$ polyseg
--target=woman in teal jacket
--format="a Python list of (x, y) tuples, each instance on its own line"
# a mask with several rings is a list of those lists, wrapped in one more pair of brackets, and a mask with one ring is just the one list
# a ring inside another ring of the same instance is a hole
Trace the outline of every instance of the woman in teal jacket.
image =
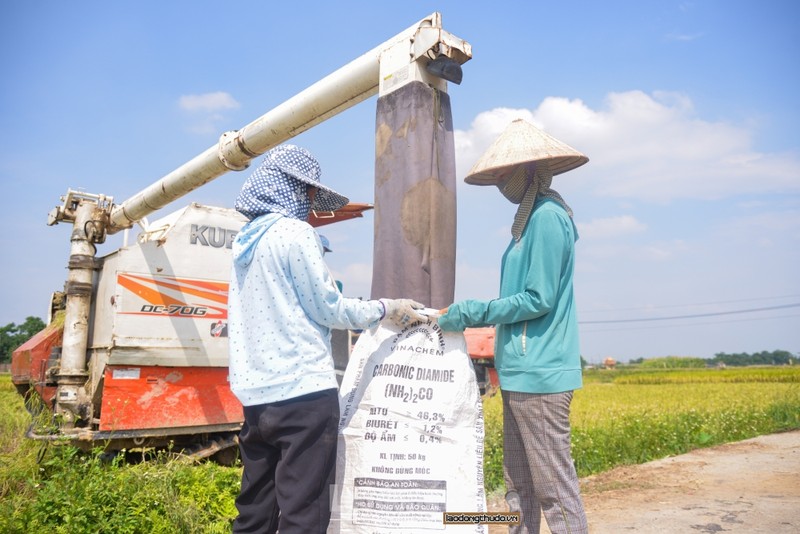
[(511, 532), (538, 533), (542, 512), (552, 533), (586, 533), (588, 529), (570, 449), (569, 414), (573, 391), (582, 385), (577, 321), (573, 286), (574, 246), (577, 236), (571, 210), (558, 193), (550, 187), (553, 175), (576, 167), (588, 161), (587, 157), (522, 121), (515, 121), (478, 162), (465, 181), (481, 185), (496, 184), (507, 199), (519, 205), (512, 228), (512, 240), (502, 258), (499, 298), (490, 301), (466, 300), (452, 304), (438, 320), (441, 329), (461, 331), (469, 327), (496, 326), (495, 359), (504, 406), (504, 471), (508, 501), (512, 511), (521, 511), (522, 524)]

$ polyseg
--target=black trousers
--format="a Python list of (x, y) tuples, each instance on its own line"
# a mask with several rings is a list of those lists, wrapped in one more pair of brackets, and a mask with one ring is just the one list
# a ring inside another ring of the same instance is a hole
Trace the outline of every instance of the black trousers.
[(303, 534), (325, 533), (330, 520), (331, 508), (331, 488), (335, 481), (337, 434), (339, 415), (338, 393), (335, 388), (275, 403), (244, 407), (244, 423), (238, 439), (244, 468), (240, 494), (235, 501), (239, 513), (233, 525), (233, 533), (260, 533)]

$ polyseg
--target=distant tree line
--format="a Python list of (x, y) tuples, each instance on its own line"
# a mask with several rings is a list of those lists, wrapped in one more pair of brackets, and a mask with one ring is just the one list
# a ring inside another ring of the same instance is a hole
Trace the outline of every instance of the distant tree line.
[(705, 368), (707, 365), (704, 359), (692, 357), (686, 357), (668, 356), (665, 357), (649, 359), (645, 359), (640, 363), (641, 367), (654, 369), (661, 368), (667, 368), (671, 369), (682, 368)]
[(10, 323), (0, 328), (0, 363), (9, 363), (12, 357), (13, 351), (34, 335), (40, 331), (46, 326), (43, 320), (37, 317), (29, 316), (22, 324), (18, 325), (14, 323)]
[(729, 366), (774, 365), (792, 365), (800, 363), (800, 358), (785, 350), (777, 350), (773, 351), (763, 351), (756, 353), (716, 353), (713, 358), (706, 359), (690, 357), (682, 357), (670, 356), (650, 359), (640, 358), (630, 360), (629, 364), (639, 364), (644, 367), (655, 368), (669, 368), (688, 367), (693, 368), (724, 365)]
[(714, 358), (708, 360), (712, 365), (723, 364), (727, 366), (769, 365), (789, 365), (799, 363), (798, 357), (787, 351), (783, 350), (769, 351), (771, 352), (763, 351), (751, 354), (745, 353), (735, 353), (731, 354), (725, 353), (716, 353)]

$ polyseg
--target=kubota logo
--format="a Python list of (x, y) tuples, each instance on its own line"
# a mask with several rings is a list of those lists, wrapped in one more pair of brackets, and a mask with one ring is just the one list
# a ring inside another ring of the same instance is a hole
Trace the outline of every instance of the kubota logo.
[(219, 320), (227, 319), (228, 283), (211, 281), (161, 276), (140, 275), (129, 273), (118, 273), (117, 278), (118, 285), (127, 290), (123, 296), (119, 314), (149, 315), (190, 318), (203, 318)]
[(233, 241), (238, 232), (236, 230), (232, 230), (220, 227), (212, 227), (204, 225), (200, 225), (192, 224), (190, 234), (190, 244), (199, 244), (203, 246), (211, 246), (217, 248), (232, 248)]

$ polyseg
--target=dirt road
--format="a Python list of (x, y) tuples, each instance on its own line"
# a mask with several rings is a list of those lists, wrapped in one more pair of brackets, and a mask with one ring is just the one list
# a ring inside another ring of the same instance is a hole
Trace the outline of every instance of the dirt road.
[[(800, 533), (800, 431), (765, 436), (697, 451), (636, 466), (624, 467), (580, 480), (591, 534), (616, 534), (629, 532), (639, 534), (730, 533)], [(490, 527), (490, 534), (507, 533), (506, 528)], [(489, 502), (490, 510), (503, 510), (502, 503)], [(549, 530), (543, 526), (542, 533), (549, 534)]]

